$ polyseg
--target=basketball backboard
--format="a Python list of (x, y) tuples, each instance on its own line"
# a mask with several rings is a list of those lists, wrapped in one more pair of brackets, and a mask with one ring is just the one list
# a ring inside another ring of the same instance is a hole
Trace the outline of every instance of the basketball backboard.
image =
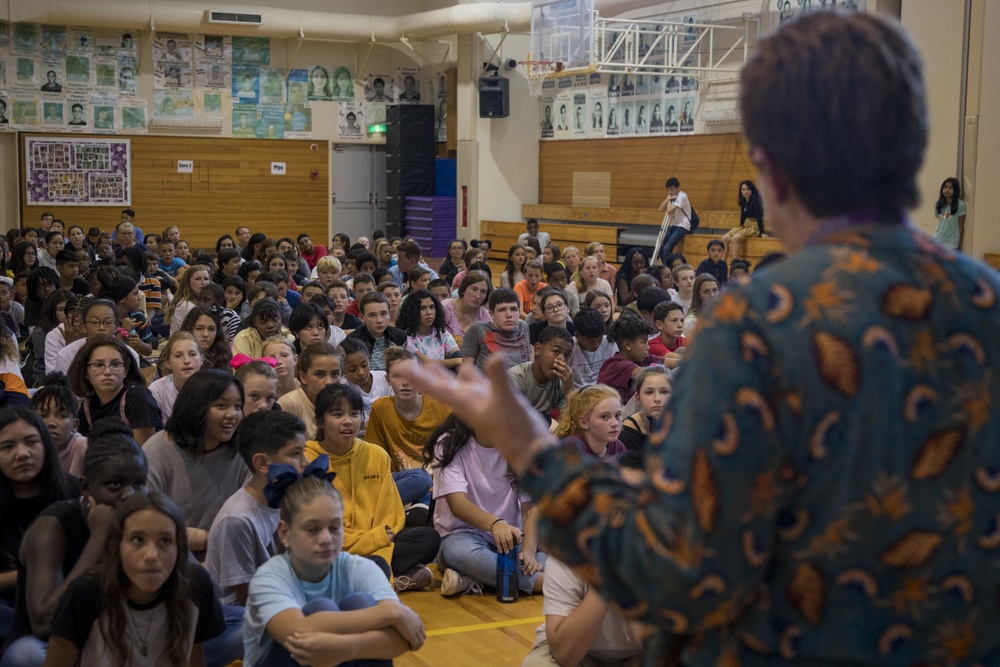
[(557, 62), (562, 63), (564, 70), (588, 68), (592, 63), (594, 12), (594, 0), (533, 0), (531, 20), (531, 59)]

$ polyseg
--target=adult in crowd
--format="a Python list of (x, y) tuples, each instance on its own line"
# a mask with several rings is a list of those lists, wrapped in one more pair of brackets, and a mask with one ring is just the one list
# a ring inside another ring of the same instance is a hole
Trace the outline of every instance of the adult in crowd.
[[(987, 407), (1000, 401), (1000, 348), (994, 343), (1000, 281), (990, 269), (938, 244), (908, 223), (906, 213), (920, 198), (916, 179), (927, 143), (928, 117), (920, 56), (900, 25), (881, 14), (820, 11), (804, 14), (761, 41), (741, 73), (740, 110), (770, 227), (790, 253), (744, 286), (726, 291), (707, 312), (657, 431), (649, 437), (645, 481), (632, 485), (609, 463), (587, 460), (556, 439), (510, 384), (500, 358), (488, 363), (489, 380), (465, 366), (457, 379), (444, 369), (411, 365), (401, 371), (421, 390), (445, 400), (462, 420), (506, 457), (522, 488), (539, 501), (539, 537), (551, 555), (570, 566), (627, 615), (671, 633), (698, 637), (684, 648), (681, 664), (846, 664), (991, 663), (999, 655), (996, 552), (1000, 486), (992, 473), (1000, 459), (1000, 413)], [(645, 650), (663, 650), (656, 636)]]

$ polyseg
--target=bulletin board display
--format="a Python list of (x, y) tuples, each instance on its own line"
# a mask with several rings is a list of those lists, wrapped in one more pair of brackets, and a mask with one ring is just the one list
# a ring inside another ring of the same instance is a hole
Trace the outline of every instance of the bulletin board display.
[(25, 155), (25, 191), (27, 205), (96, 206), (131, 204), (131, 178), (130, 169), (131, 145), (128, 139), (77, 138), (71, 137), (49, 138), (26, 137), (24, 145)]

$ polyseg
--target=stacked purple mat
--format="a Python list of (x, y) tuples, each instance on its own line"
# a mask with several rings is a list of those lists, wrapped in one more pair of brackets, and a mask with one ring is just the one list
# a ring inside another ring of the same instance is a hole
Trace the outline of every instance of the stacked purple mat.
[(420, 245), (424, 256), (439, 258), (446, 258), (449, 244), (456, 236), (456, 198), (436, 196), (406, 196), (404, 235), (411, 236)]

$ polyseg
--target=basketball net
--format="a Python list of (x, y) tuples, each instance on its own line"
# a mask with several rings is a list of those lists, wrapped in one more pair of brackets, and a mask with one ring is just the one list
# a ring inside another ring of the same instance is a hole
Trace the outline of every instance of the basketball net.
[(526, 77), (528, 81), (529, 94), (536, 97), (541, 95), (544, 80), (551, 74), (561, 71), (562, 67), (562, 63), (553, 61), (527, 60), (518, 62), (524, 69)]

